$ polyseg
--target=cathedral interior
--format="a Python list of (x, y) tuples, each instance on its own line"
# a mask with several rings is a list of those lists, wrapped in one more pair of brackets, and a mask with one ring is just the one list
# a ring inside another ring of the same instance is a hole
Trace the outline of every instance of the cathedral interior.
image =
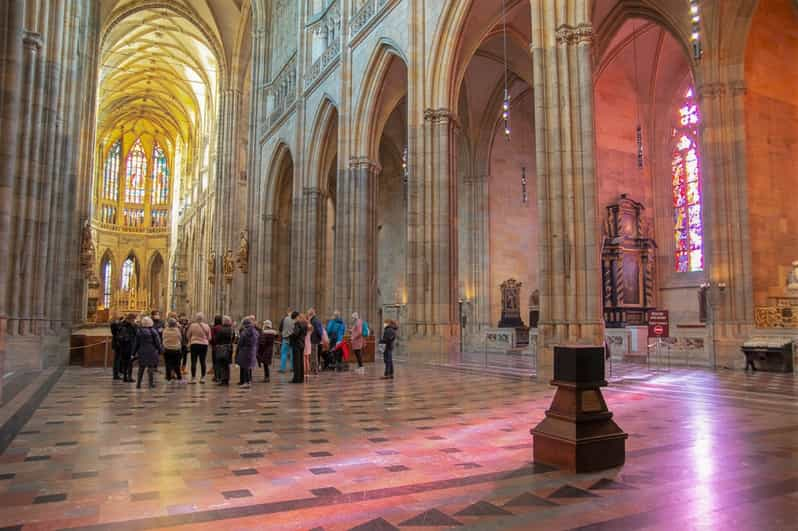
[[(479, 529), (789, 528), (798, 505), (798, 441), (794, 438), (798, 401), (798, 210), (789, 198), (798, 181), (798, 0), (3, 0), (0, 4), (0, 124), (0, 529), (70, 529), (383, 529), (468, 526)], [(177, 385), (157, 369), (158, 386), (142, 390), (116, 380), (114, 323), (151, 316), (229, 316), (238, 328), (252, 315), (259, 329), (281, 325), (287, 312), (313, 309), (325, 324), (337, 312), (346, 321), (348, 346), (366, 325), (363, 370), (310, 372), (302, 386), (290, 386), (276, 345), (271, 380), (241, 387)], [(395, 324), (399, 339), (383, 342), (386, 323)]]

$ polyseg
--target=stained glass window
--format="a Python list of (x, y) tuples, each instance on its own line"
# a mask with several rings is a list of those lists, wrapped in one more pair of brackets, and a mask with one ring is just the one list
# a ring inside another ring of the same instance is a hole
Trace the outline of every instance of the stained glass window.
[(157, 228), (165, 228), (167, 225), (168, 215), (168, 211), (164, 210), (153, 210), (152, 215), (151, 226)]
[(165, 204), (168, 202), (169, 190), (169, 172), (166, 154), (156, 141), (153, 151), (153, 161), (151, 201), (152, 205)]
[(118, 185), (119, 167), (121, 155), (121, 140), (117, 140), (109, 150), (105, 163), (103, 175), (103, 183), (102, 198), (114, 201), (118, 201)]
[(103, 308), (109, 308), (111, 303), (112, 283), (112, 265), (110, 259), (106, 259), (104, 263), (101, 274), (102, 276), (103, 296), (102, 303)]
[(135, 265), (134, 261), (132, 257), (128, 257), (124, 262), (122, 266), (121, 289), (124, 290), (128, 290), (132, 287), (131, 282), (134, 273)]
[(684, 94), (684, 99), (678, 111), (678, 122), (673, 132), (674, 149), (672, 159), (672, 178), (674, 217), (675, 271), (680, 273), (704, 271), (702, 208), (703, 193), (700, 166), (700, 153), (698, 143), (698, 129), (700, 118), (692, 87)]
[(144, 209), (125, 208), (123, 212), (124, 221), (124, 225), (130, 227), (139, 227), (143, 226), (144, 220)]
[(125, 199), (126, 203), (142, 204), (144, 201), (145, 181), (145, 177), (147, 173), (147, 159), (140, 137), (132, 147), (127, 157), (126, 164)]

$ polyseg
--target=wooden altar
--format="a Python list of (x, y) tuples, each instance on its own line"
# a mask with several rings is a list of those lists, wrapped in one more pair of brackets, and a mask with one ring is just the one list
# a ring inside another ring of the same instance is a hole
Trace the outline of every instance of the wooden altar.
[(647, 325), (648, 311), (655, 308), (655, 254), (657, 246), (651, 234), (650, 225), (643, 216), (645, 208), (642, 204), (629, 198), (626, 194), (622, 194), (617, 202), (606, 207), (606, 216), (602, 249), (602, 270), (604, 315), (606, 326), (610, 328), (620, 328), (629, 325), (634, 326)]

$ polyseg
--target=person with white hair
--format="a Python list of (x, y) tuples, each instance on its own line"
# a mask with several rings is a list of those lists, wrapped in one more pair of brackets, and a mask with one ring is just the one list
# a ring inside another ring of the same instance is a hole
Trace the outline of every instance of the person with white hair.
[(199, 383), (204, 384), (205, 375), (207, 371), (206, 360), (209, 344), (211, 337), (211, 331), (209, 326), (205, 321), (204, 313), (198, 312), (195, 317), (195, 321), (189, 326), (187, 333), (187, 338), (191, 354), (191, 378), (190, 383), (195, 383), (197, 364), (199, 362), (201, 370)]
[(157, 367), (163, 348), (159, 333), (153, 329), (153, 320), (149, 317), (143, 317), (141, 321), (141, 326), (137, 332), (134, 350), (134, 354), (138, 357), (139, 372), (138, 370), (137, 388), (141, 388), (143, 375), (146, 367), (148, 373), (150, 389), (155, 387), (154, 380), (154, 371)]

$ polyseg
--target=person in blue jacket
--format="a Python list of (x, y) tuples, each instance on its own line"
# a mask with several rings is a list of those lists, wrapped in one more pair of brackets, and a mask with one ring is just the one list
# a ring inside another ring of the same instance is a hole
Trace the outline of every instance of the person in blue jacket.
[[(336, 310), (333, 315), (332, 319), (328, 321), (326, 329), (329, 342), (329, 351), (334, 352), (336, 346), (342, 342), (346, 333), (346, 325), (341, 316), (340, 311)], [(332, 359), (328, 363), (332, 363)]]

